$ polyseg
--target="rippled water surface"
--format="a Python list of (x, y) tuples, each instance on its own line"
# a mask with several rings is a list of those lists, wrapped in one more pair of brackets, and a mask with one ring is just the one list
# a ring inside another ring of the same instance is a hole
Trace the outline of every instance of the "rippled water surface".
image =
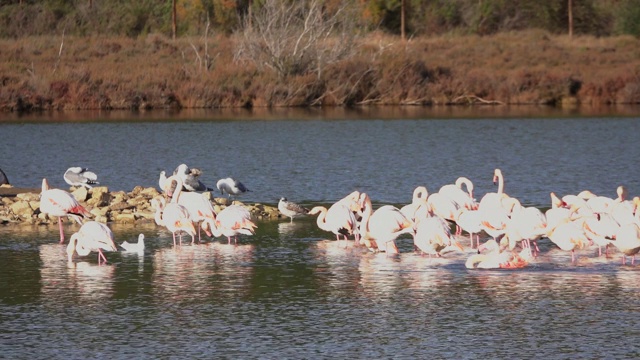
[[(77, 358), (409, 358), (639, 358), (640, 265), (621, 265), (619, 252), (599, 259), (594, 248), (579, 251), (577, 264), (545, 239), (541, 241), (541, 255), (527, 268), (516, 270), (466, 270), (463, 262), (473, 253), (465, 236), (459, 239), (465, 248), (434, 260), (414, 253), (410, 238), (399, 238), (400, 256), (370, 253), (332, 240), (330, 234), (318, 230), (313, 218), (259, 222), (256, 236), (240, 238), (238, 246), (227, 245), (225, 240), (207, 240), (195, 246), (172, 247), (171, 233), (152, 224), (111, 225), (118, 243), (145, 234), (147, 247), (143, 254), (107, 253), (109, 264), (99, 266), (94, 255), (68, 263), (55, 226), (0, 226), (0, 358), (25, 359)], [(203, 181), (213, 184), (221, 176), (235, 175), (253, 190), (243, 201), (275, 203), (281, 195), (307, 204), (330, 202), (356, 189), (368, 192), (376, 203), (409, 203), (414, 186), (425, 185), (432, 192), (463, 174), (474, 181), (477, 197), (496, 188), (491, 182), (494, 167), (503, 169), (506, 192), (526, 203), (548, 207), (550, 190), (564, 195), (586, 189), (613, 197), (617, 186), (624, 183), (633, 196), (640, 192), (638, 172), (640, 122), (639, 118), (527, 119), (294, 120), (97, 122), (0, 124), (0, 151), (6, 155), (0, 166), (16, 186), (39, 187), (42, 177), (50, 178), (54, 186), (65, 187), (61, 174), (72, 164), (91, 167), (111, 190), (131, 190), (135, 185), (155, 186), (160, 170), (172, 171), (181, 162), (203, 169)], [(77, 229), (77, 225), (67, 225), (67, 234)]]

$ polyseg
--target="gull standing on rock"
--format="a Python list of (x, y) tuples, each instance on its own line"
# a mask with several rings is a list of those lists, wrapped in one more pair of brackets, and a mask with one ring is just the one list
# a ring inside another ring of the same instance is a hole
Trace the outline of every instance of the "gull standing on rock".
[(230, 177), (226, 177), (228, 178), (220, 179), (217, 183), (216, 187), (220, 190), (221, 194), (228, 193), (229, 197), (234, 196), (238, 196), (250, 191), (252, 191), (246, 188), (244, 184)]
[(179, 176), (182, 180), (183, 184), (183, 188), (187, 191), (212, 191), (213, 189), (208, 187), (198, 179), (202, 172), (200, 169), (194, 168), (190, 168), (185, 164), (180, 164), (176, 169), (173, 174)]
[(279, 201), (278, 206), (278, 210), (284, 215), (291, 218), (291, 223), (294, 217), (299, 217), (307, 215), (310, 210), (302, 206), (293, 202), (288, 201), (286, 197), (282, 197)]
[(92, 185), (100, 184), (97, 180), (97, 176), (94, 172), (90, 172), (88, 168), (76, 167), (71, 167), (66, 170), (63, 176), (66, 183), (72, 186), (83, 186), (91, 190)]

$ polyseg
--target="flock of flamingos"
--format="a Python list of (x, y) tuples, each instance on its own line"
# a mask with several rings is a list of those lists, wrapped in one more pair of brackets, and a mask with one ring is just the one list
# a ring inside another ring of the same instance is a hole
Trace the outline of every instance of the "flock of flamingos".
[[(424, 186), (419, 186), (414, 190), (412, 203), (399, 208), (387, 204), (374, 210), (368, 194), (355, 191), (328, 207), (316, 206), (310, 209), (282, 198), (278, 205), (279, 211), (292, 220), (297, 217), (317, 215), (317, 225), (320, 229), (335, 234), (337, 241), (363, 246), (374, 252), (398, 253), (395, 239), (404, 234), (411, 234), (416, 251), (426, 256), (445, 256), (448, 251), (464, 250), (458, 240), (463, 232), (468, 234), (471, 249), (478, 249), (465, 263), (466, 268), (520, 268), (528, 265), (539, 253), (538, 240), (548, 239), (560, 249), (571, 253), (571, 262), (576, 263), (576, 250), (597, 246), (599, 255), (606, 254), (613, 245), (622, 255), (622, 264), (626, 264), (626, 256), (632, 256), (631, 265), (635, 265), (635, 256), (640, 250), (640, 197), (629, 199), (625, 186), (618, 186), (616, 199), (596, 195), (588, 191), (560, 197), (550, 192), (551, 206), (544, 214), (539, 208), (522, 206), (519, 200), (504, 193), (504, 179), (500, 169), (495, 169), (493, 181), (499, 185), (497, 191), (485, 194), (478, 203), (473, 196), (473, 183), (465, 177), (458, 178), (456, 183), (443, 186), (435, 193), (429, 194)], [(201, 231), (212, 237), (227, 236), (228, 243), (237, 242), (238, 235), (254, 235), (256, 226), (248, 210), (241, 205), (231, 205), (216, 213), (210, 201), (197, 191), (199, 171), (182, 164), (169, 178), (162, 171), (159, 182), (163, 195), (152, 199), (157, 224), (166, 227), (173, 235), (174, 246), (182, 245), (182, 233), (190, 235), (192, 244), (201, 239)], [(71, 236), (67, 248), (68, 261), (72, 261), (75, 255), (84, 256), (97, 251), (99, 264), (107, 263), (103, 251), (118, 251), (111, 230), (103, 223), (82, 220), (91, 216), (70, 193), (59, 189), (50, 189), (47, 180), (43, 178), (40, 211), (59, 218), (60, 242), (65, 242), (61, 217), (68, 216), (82, 224), (79, 230)], [(231, 195), (238, 195), (248, 190), (240, 183), (229, 178), (219, 182), (218, 189)], [(96, 174), (88, 173), (86, 178), (76, 174), (73, 180), (76, 185), (89, 186), (95, 182)], [(144, 245), (142, 233), (137, 244), (124, 243), (120, 246), (129, 251), (140, 251)], [(480, 244), (480, 233), (488, 235), (490, 239)]]

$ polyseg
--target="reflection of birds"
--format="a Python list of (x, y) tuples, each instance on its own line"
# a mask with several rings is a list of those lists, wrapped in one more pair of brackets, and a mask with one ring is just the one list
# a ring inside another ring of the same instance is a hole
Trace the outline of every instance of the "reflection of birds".
[(68, 261), (71, 262), (75, 253), (76, 253), (80, 256), (85, 256), (92, 252), (98, 252), (98, 263), (104, 263), (108, 262), (102, 251), (118, 251), (113, 240), (113, 233), (105, 224), (94, 221), (90, 221), (82, 225), (78, 232), (74, 233), (71, 237), (67, 249)]
[(137, 243), (130, 243), (126, 241), (124, 241), (121, 245), (121, 246), (125, 251), (130, 252), (143, 252), (144, 248), (145, 248), (144, 241), (144, 237), (145, 237), (143, 233), (142, 233), (140, 234), (139, 234)]
[(225, 208), (217, 215), (215, 223), (216, 226), (213, 230), (213, 235), (217, 237), (223, 235), (228, 238), (228, 243), (231, 244), (231, 237), (234, 237), (235, 243), (237, 244), (237, 234), (251, 235), (255, 234), (256, 225), (251, 220), (250, 212), (242, 206), (238, 205), (230, 205)]
[(175, 170), (173, 174), (179, 176), (182, 180), (184, 189), (188, 191), (212, 191), (213, 189), (208, 187), (198, 179), (202, 172), (198, 169), (194, 168), (190, 168), (185, 164), (180, 164)]
[(50, 189), (48, 182), (45, 177), (42, 182), (42, 188), (40, 196), (40, 211), (51, 216), (57, 216), (59, 225), (60, 237), (60, 243), (64, 243), (64, 235), (61, 217), (66, 216), (70, 217), (77, 221), (80, 224), (82, 224), (82, 217), (90, 217), (91, 215), (84, 207), (80, 205), (73, 195), (63, 190), (57, 189)]
[(89, 171), (88, 168), (76, 167), (71, 167), (66, 170), (63, 176), (66, 183), (72, 186), (83, 186), (89, 189), (94, 185), (99, 184), (97, 180), (97, 175), (93, 172)]
[(0, 169), (0, 185), (9, 185), (10, 183), (5, 173)]
[(246, 188), (244, 184), (230, 177), (228, 177), (219, 180), (216, 185), (218, 190), (223, 194), (226, 192), (229, 196), (238, 196), (250, 191), (252, 191)]
[(279, 201), (278, 206), (278, 210), (284, 215), (290, 218), (291, 223), (294, 217), (300, 217), (308, 214), (310, 210), (296, 203), (288, 201), (284, 196)]

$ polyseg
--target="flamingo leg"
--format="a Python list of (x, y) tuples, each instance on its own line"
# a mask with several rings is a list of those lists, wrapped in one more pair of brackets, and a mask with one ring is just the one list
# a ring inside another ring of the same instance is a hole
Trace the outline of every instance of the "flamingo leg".
[(62, 222), (61, 217), (58, 217), (59, 228), (60, 238), (60, 242), (61, 244), (64, 243), (64, 235)]
[(175, 248), (176, 245), (176, 238), (175, 233), (172, 233), (173, 237), (173, 244)]

